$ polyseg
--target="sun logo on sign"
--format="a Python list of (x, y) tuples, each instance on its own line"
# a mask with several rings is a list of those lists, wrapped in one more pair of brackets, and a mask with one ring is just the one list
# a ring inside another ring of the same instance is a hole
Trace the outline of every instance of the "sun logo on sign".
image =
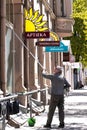
[(30, 10), (26, 10), (25, 8), (25, 32), (38, 32), (36, 31), (42, 32), (48, 30), (48, 28), (46, 26), (47, 21), (43, 21), (42, 18), (43, 20), (43, 15), (39, 15), (39, 11), (38, 10), (34, 12), (33, 13), (33, 9), (31, 7)]
[[(59, 37), (56, 33), (51, 31), (50, 34), (50, 39), (53, 41), (59, 41)], [(44, 38), (40, 39), (40, 41), (45, 41), (46, 39), (47, 38)]]

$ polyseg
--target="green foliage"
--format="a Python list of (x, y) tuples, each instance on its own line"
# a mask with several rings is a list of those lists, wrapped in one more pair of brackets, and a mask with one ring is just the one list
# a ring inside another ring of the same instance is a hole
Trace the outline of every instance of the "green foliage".
[(74, 14), (79, 13), (80, 15), (81, 12), (85, 12), (87, 9), (87, 0), (73, 0), (73, 15), (76, 15)]
[(74, 36), (67, 38), (71, 40), (71, 43), (72, 51), (75, 56), (75, 58), (77, 62), (80, 61), (82, 62), (84, 66), (87, 66), (87, 0), (73, 0), (73, 14), (72, 16), (75, 21), (75, 23), (73, 27), (73, 35)]

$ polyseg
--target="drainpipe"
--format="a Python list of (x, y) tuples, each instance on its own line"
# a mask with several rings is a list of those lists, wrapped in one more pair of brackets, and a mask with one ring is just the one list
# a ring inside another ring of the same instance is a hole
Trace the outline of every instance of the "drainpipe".
[(6, 0), (0, 0), (0, 21), (1, 19), (0, 26), (0, 75), (1, 85), (0, 85), (2, 90), (5, 96), (6, 92), (6, 78), (5, 74), (6, 70), (5, 65), (6, 67), (5, 62), (5, 34), (6, 28), (5, 24), (6, 14)]

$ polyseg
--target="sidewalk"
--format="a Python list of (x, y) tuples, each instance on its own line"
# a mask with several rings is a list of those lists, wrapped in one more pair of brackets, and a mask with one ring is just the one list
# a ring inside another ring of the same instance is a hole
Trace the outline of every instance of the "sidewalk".
[[(78, 90), (74, 90), (69, 93), (69, 96), (65, 97), (65, 128), (62, 129), (65, 130), (87, 130), (87, 86), (86, 86), (82, 89)], [(46, 106), (46, 108), (45, 112), (40, 114), (37, 116), (35, 116), (36, 122), (35, 126), (33, 127), (29, 127), (27, 122), (19, 128), (14, 128), (7, 125), (6, 128), (6, 130), (45, 130), (43, 129), (48, 130), (45, 128), (43, 128), (43, 126), (46, 122), (48, 109), (48, 106)], [(59, 121), (58, 120), (58, 113), (56, 108), (56, 110), (53, 118), (52, 125), (52, 129), (50, 130), (54, 129), (52, 130), (57, 130), (58, 128)], [(23, 115), (16, 118), (17, 120), (17, 121), (21, 122), (22, 119), (22, 121), (26, 120), (25, 121), (29, 118), (29, 114), (25, 114), (27, 115)]]

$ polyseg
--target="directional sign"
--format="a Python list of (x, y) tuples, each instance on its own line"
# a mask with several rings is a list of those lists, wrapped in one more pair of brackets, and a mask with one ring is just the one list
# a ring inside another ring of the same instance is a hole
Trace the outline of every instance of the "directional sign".
[(60, 46), (56, 46), (50, 47), (52, 46), (48, 47), (45, 47), (45, 52), (68, 52), (68, 46), (66, 46), (61, 42), (60, 41)]
[(39, 41), (35, 43), (37, 44), (35, 45), (40, 46), (59, 46), (60, 45), (60, 41)]

